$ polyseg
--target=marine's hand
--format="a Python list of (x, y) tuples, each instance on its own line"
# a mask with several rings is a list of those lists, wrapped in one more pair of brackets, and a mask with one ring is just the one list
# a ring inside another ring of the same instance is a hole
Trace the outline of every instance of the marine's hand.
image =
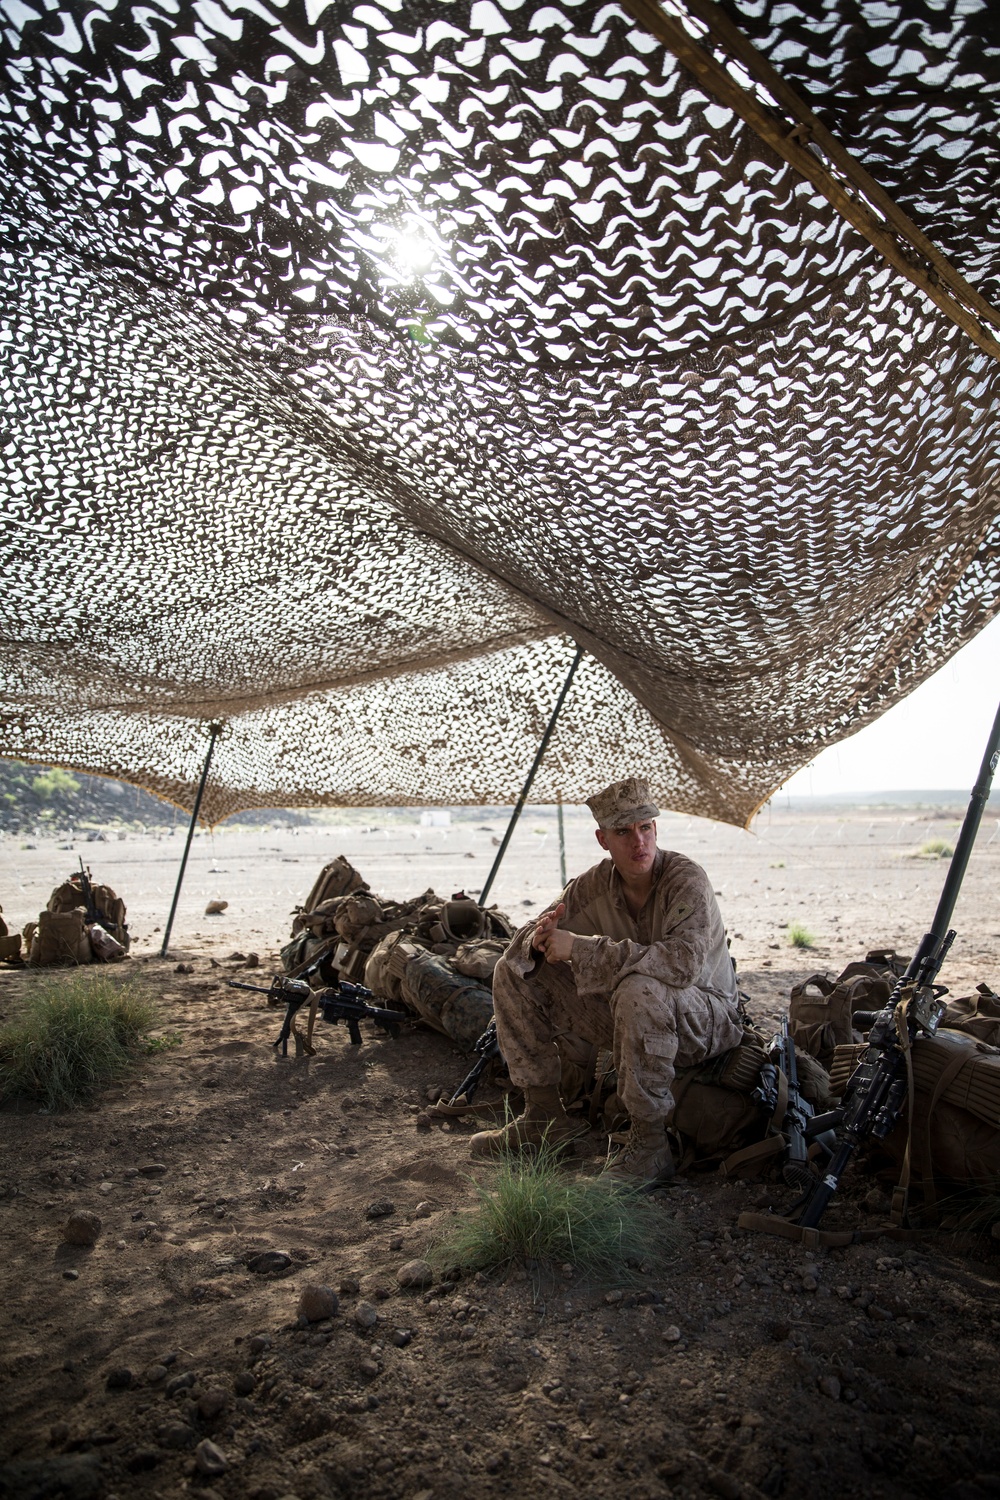
[(536, 925), (532, 947), (544, 954), (549, 962), (569, 961), (576, 935), (559, 928), (558, 923), (565, 914), (566, 909), (565, 904), (559, 903), (552, 912), (545, 914)]

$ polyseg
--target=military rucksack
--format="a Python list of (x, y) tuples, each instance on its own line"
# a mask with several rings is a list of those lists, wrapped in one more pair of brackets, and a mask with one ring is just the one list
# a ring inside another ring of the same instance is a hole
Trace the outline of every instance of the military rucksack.
[(792, 989), (789, 1007), (789, 1028), (797, 1048), (817, 1059), (828, 1070), (836, 1047), (861, 1042), (861, 1033), (852, 1025), (855, 1012), (878, 1010), (887, 1003), (897, 978), (905, 971), (906, 962), (892, 950), (876, 949), (868, 952), (864, 961), (849, 964), (835, 981), (823, 974), (814, 974)]

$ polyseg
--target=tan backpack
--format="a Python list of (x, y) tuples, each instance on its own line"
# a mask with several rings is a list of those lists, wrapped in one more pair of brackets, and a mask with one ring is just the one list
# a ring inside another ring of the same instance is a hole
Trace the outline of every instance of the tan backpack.
[(53, 911), (45, 910), (40, 913), (36, 929), (31, 940), (28, 963), (33, 966), (73, 966), (92, 963), (93, 955), (86, 925), (86, 912), (82, 907), (71, 910)]
[(370, 888), (357, 871), (344, 856), (337, 856), (322, 869), (307, 897), (303, 906), (295, 908), (293, 915), (292, 934), (293, 939), (305, 928), (311, 926), (310, 918), (322, 905), (324, 918), (331, 909), (325, 904), (360, 891), (367, 892)]
[[(107, 885), (90, 883), (91, 896), (98, 915), (99, 924), (127, 952), (130, 945), (130, 939), (126, 923), (126, 907), (124, 901)], [(48, 912), (56, 914), (70, 912), (78, 908), (85, 908), (85, 900), (81, 887), (79, 876), (72, 876), (53, 890), (47, 905)]]
[(789, 1007), (789, 1028), (797, 1048), (815, 1058), (829, 1070), (837, 1046), (860, 1043), (862, 1034), (853, 1027), (854, 1012), (878, 1010), (887, 1003), (897, 978), (905, 970), (905, 962), (893, 950), (877, 949), (869, 951), (864, 962), (850, 963), (835, 981), (823, 974), (814, 974), (792, 989)]
[(21, 937), (19, 933), (11, 934), (2, 916), (2, 907), (0, 907), (0, 961), (16, 963), (20, 961), (21, 947)]

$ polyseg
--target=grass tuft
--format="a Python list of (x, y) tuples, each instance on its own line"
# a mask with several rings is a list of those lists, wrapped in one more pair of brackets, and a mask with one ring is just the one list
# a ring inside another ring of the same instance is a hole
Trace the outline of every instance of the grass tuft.
[(28, 999), (23, 1015), (0, 1029), (0, 1099), (31, 1099), (47, 1110), (68, 1109), (91, 1100), (98, 1091), (121, 1078), (144, 1050), (143, 1043), (156, 1018), (153, 1005), (135, 980), (114, 978), (102, 972), (78, 971), (42, 980)]
[(788, 923), (786, 931), (788, 943), (795, 948), (804, 949), (811, 949), (815, 944), (815, 937), (805, 926), (797, 922)]
[(658, 1204), (608, 1177), (570, 1176), (554, 1150), (544, 1147), (531, 1157), (513, 1156), (499, 1163), (484, 1183), (473, 1183), (478, 1201), (475, 1209), (458, 1217), (445, 1241), (430, 1253), (433, 1260), (469, 1271), (495, 1271), (522, 1264), (535, 1274), (549, 1273), (567, 1264), (585, 1279), (627, 1283), (661, 1270), (676, 1253), (683, 1235)]
[(920, 847), (919, 856), (949, 859), (954, 855), (954, 848), (945, 839), (937, 838), (926, 842)]

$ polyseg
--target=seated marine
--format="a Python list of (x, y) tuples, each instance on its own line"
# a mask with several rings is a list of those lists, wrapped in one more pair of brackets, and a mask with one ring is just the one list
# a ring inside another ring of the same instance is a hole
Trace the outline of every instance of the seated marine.
[(470, 1141), (473, 1155), (491, 1155), (541, 1144), (567, 1145), (582, 1127), (567, 1115), (559, 1090), (561, 1037), (581, 1038), (613, 1053), (618, 1094), (630, 1116), (629, 1138), (610, 1170), (624, 1182), (646, 1190), (673, 1176), (674, 1167), (665, 1127), (672, 1110), (675, 1067), (694, 1065), (736, 1046), (742, 1034), (736, 979), (720, 912), (709, 879), (700, 866), (681, 854), (656, 847), (656, 808), (646, 781), (632, 776), (587, 799), (597, 823), (596, 840), (610, 856), (570, 882), (557, 902), (515, 935), (494, 972), (493, 990), (498, 1042), (512, 1081), (524, 1091), (525, 1111), (502, 1129), (479, 1132)]

